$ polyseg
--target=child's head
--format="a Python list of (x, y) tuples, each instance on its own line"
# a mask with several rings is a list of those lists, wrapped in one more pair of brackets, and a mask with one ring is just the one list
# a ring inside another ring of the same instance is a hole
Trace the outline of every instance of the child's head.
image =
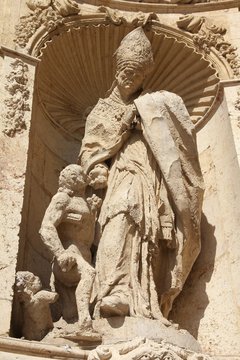
[(90, 180), (89, 185), (91, 186), (96, 190), (104, 188), (107, 186), (108, 174), (108, 168), (105, 164), (101, 163), (96, 165), (95, 166), (91, 171), (90, 170), (89, 177)]
[(39, 277), (35, 275), (28, 271), (18, 271), (16, 275), (16, 289), (21, 301), (21, 298), (24, 299), (24, 294), (29, 293), (27, 294), (31, 293), (35, 294), (36, 293), (42, 289), (42, 285)]
[(71, 192), (72, 193), (78, 192), (79, 190), (84, 189), (87, 185), (88, 184), (87, 177), (82, 168), (82, 167), (76, 164), (71, 164), (64, 168), (61, 172), (59, 178), (59, 190), (67, 190)]

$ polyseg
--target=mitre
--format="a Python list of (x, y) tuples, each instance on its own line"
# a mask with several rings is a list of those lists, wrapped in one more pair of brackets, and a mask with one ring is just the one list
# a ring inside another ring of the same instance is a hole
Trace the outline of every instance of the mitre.
[(153, 56), (152, 51), (151, 44), (144, 32), (142, 27), (138, 27), (132, 31), (124, 37), (115, 53), (116, 59), (117, 69), (121, 68), (130, 62), (135, 64), (139, 67), (143, 68), (143, 71), (148, 72), (151, 70), (153, 63)]

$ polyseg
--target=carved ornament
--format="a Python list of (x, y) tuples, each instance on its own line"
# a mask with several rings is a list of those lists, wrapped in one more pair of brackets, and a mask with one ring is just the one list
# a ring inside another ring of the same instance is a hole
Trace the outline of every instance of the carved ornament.
[(118, 10), (112, 9), (108, 7), (104, 6), (100, 6), (98, 9), (99, 12), (107, 14), (106, 15), (106, 19), (110, 21), (112, 23), (116, 25), (127, 24), (127, 25), (140, 26), (144, 26), (152, 20), (158, 20), (158, 17), (156, 13), (145, 13), (141, 12), (135, 13), (125, 13), (121, 12)]
[(8, 98), (4, 102), (6, 106), (6, 110), (4, 116), (4, 127), (3, 131), (7, 136), (13, 137), (17, 133), (19, 133), (26, 129), (26, 123), (24, 117), (25, 112), (30, 110), (28, 101), (29, 97), (28, 82), (28, 66), (21, 59), (15, 59), (11, 64), (12, 71), (6, 77), (7, 83), (5, 87), (9, 94)]
[(138, 338), (123, 344), (112, 346), (98, 346), (95, 350), (91, 351), (88, 357), (88, 360), (127, 360), (210, 360), (209, 356), (192, 352), (187, 350), (170, 344), (164, 341), (157, 343), (151, 340)]
[(240, 90), (238, 90), (237, 94), (237, 98), (234, 103), (234, 105), (235, 109), (240, 111)]
[(193, 34), (193, 41), (200, 51), (202, 51), (207, 54), (211, 53), (210, 52), (211, 48), (214, 48), (218, 51), (219, 55), (226, 59), (230, 66), (235, 76), (239, 76), (240, 72), (240, 60), (236, 52), (236, 48), (229, 42), (225, 39), (226, 29), (223, 27), (212, 24), (204, 17), (199, 17), (188, 14), (188, 15), (181, 16), (177, 22), (177, 26), (182, 30), (189, 32)]
[(140, 1), (136, 0), (110, 0), (106, 1), (98, 0), (85, 0), (83, 4), (87, 4), (97, 6), (106, 5), (111, 8), (129, 12), (136, 11), (141, 11), (145, 13), (154, 12), (158, 14), (168, 13), (189, 13), (214, 11), (224, 9), (237, 8), (239, 4), (239, 0), (144, 0)]
[(28, 0), (26, 3), (31, 12), (26, 15), (21, 17), (20, 22), (16, 27), (16, 37), (15, 41), (20, 47), (24, 48), (29, 40), (42, 25), (49, 31), (54, 30), (58, 26), (63, 24), (64, 17), (75, 15), (79, 13), (79, 8), (76, 2), (72, 0), (59, 0), (61, 1), (53, 0)]

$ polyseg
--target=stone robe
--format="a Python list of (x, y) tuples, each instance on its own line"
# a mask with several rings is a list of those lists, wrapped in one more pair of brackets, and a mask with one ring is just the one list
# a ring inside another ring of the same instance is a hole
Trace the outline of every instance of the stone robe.
[(116, 295), (130, 305), (130, 316), (142, 316), (155, 319), (167, 316), (172, 306), (172, 302), (181, 290), (194, 262), (200, 251), (200, 222), (203, 191), (203, 182), (198, 160), (194, 128), (181, 98), (174, 94), (163, 91), (144, 95), (134, 101), (141, 119), (141, 130), (125, 128), (123, 118), (130, 105), (119, 104), (113, 92), (107, 99), (101, 99), (87, 118), (85, 133), (80, 154), (80, 162), (85, 168), (87, 172), (98, 163), (111, 160), (109, 173), (108, 186), (99, 217), (99, 222), (101, 231), (96, 263), (96, 273), (95, 290), (97, 305), (105, 296)]

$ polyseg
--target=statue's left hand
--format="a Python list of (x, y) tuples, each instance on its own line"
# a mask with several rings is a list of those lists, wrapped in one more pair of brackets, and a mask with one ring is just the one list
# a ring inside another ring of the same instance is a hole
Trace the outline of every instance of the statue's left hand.
[(108, 174), (108, 167), (104, 164), (98, 164), (90, 171), (89, 176), (90, 182), (89, 180), (89, 185), (95, 189), (95, 190), (104, 188), (107, 186)]

